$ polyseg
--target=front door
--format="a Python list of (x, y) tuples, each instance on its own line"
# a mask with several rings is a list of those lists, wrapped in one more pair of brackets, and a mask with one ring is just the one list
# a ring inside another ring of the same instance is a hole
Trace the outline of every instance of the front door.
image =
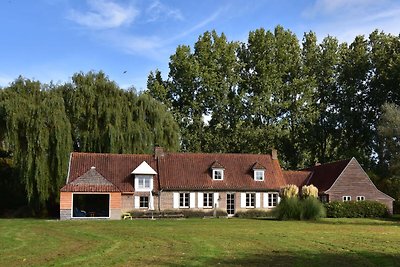
[(233, 193), (227, 193), (227, 212), (228, 216), (233, 216), (235, 213), (235, 194)]

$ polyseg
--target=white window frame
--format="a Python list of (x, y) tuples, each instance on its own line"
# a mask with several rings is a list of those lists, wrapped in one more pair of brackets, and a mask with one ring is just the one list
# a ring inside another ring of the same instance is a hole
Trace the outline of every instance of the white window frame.
[(255, 204), (256, 200), (256, 193), (246, 193), (245, 196), (245, 207), (248, 208), (255, 208), (256, 202)]
[[(190, 208), (190, 193), (188, 192), (183, 192), (179, 193), (179, 208)], [(182, 200), (184, 201), (181, 201)]]
[(153, 176), (151, 175), (135, 175), (135, 191), (144, 192), (152, 191), (153, 189)]
[[(143, 209), (148, 208), (149, 208), (150, 204), (149, 206), (150, 202), (149, 204), (150, 200), (150, 197), (148, 196), (139, 196), (139, 208)], [(143, 206), (142, 204), (146, 202), (141, 200), (147, 198), (147, 206)]]
[(351, 201), (351, 196), (343, 196), (342, 198), (343, 202), (346, 202)]
[(365, 196), (357, 196), (356, 199), (358, 201), (365, 201)]
[[(257, 181), (264, 181), (265, 171), (263, 170), (254, 170), (254, 180)], [(261, 179), (258, 179), (257, 176), (258, 175), (261, 174)]]
[(214, 193), (208, 192), (204, 192), (203, 195), (203, 208), (213, 208), (214, 202)]
[(270, 208), (276, 207), (279, 203), (279, 193), (277, 192), (271, 192), (267, 194), (267, 207)]
[[(212, 169), (212, 174), (213, 180), (223, 180), (224, 178), (224, 169), (218, 168), (214, 169)], [(217, 173), (220, 173), (220, 178), (215, 178), (217, 177)]]

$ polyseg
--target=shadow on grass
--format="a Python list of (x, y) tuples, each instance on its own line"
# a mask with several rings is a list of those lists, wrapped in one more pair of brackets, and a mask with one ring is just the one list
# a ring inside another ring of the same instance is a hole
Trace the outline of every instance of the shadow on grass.
[(268, 254), (257, 254), (237, 255), (231, 258), (211, 258), (181, 259), (181, 263), (177, 262), (157, 262), (149, 263), (149, 265), (182, 266), (264, 266), (322, 266), (326, 267), (333, 266), (337, 267), (356, 266), (361, 266), (365, 267), (372, 266), (377, 266), (381, 267), (390, 266), (399, 266), (400, 262), (400, 255), (392, 255), (381, 253), (355, 253), (350, 252), (334, 254), (334, 253), (313, 253), (300, 252), (297, 254), (279, 251), (273, 251)]

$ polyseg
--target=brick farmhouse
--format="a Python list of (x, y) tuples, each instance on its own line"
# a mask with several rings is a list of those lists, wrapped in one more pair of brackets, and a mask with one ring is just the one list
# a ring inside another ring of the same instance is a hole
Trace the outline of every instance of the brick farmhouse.
[(279, 190), (287, 184), (295, 184), (299, 186), (314, 184), (319, 190), (321, 201), (352, 201), (374, 200), (384, 203), (391, 212), (394, 199), (378, 190), (355, 159), (340, 161), (316, 166), (300, 171), (285, 171), (281, 169), (275, 149), (271, 154), (218, 154), (196, 153), (165, 153), (162, 148), (157, 147), (154, 154), (123, 154), (71, 153), (66, 185), (61, 188), (60, 197), (60, 219), (104, 218), (111, 219), (120, 219), (123, 212), (152, 210), (159, 211), (187, 209), (206, 212), (215, 209), (225, 210), (230, 217), (237, 212), (252, 209), (261, 209), (268, 210), (274, 208), (280, 201)]

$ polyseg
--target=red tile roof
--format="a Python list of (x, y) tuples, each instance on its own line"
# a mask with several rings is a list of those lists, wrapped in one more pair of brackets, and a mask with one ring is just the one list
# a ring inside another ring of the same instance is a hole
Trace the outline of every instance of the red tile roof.
[[(81, 153), (73, 152), (71, 156), (68, 184), (62, 188), (62, 191), (68, 191), (73, 190), (74, 181), (83, 176), (94, 165), (97, 172), (115, 186), (95, 184), (97, 185), (80, 184), (79, 190), (87, 190), (90, 192), (97, 190), (104, 192), (108, 190), (118, 190), (122, 192), (134, 192), (132, 171), (144, 161), (145, 161), (159, 174), (155, 176), (154, 183), (154, 190), (158, 191), (160, 187), (166, 190), (232, 190), (267, 190), (278, 189), (286, 183), (282, 173), (278, 160), (272, 160), (271, 155), (247, 154), (217, 154), (195, 153), (166, 153), (165, 156), (160, 158), (158, 164), (153, 155), (133, 154), (111, 154)], [(221, 181), (216, 181), (212, 179), (212, 172), (210, 168), (215, 162), (224, 167), (224, 179)], [(265, 177), (264, 181), (254, 181), (254, 172), (253, 168), (256, 164), (265, 168)]]
[[(71, 153), (71, 157), (68, 181), (68, 186), (88, 171), (92, 166), (96, 167), (96, 171), (102, 175), (106, 179), (118, 188), (122, 192), (132, 192), (134, 191), (132, 171), (144, 161), (146, 161), (153, 169), (157, 171), (157, 165), (153, 155), (139, 154), (111, 154), (89, 153), (81, 153), (75, 152)], [(158, 191), (158, 183), (156, 178), (153, 185), (154, 190)], [(64, 187), (62, 191), (68, 191), (69, 187)], [(103, 190), (100, 186), (98, 190)]]
[(304, 185), (306, 185), (307, 181), (312, 173), (311, 171), (283, 171), (284, 177), (286, 181), (286, 184), (293, 184), (299, 187), (299, 188), (303, 186)]
[[(272, 160), (271, 155), (247, 154), (222, 154), (192, 153), (170, 153), (160, 159), (159, 166), (159, 174), (161, 187), (168, 190), (176, 189), (177, 190), (186, 190), (190, 189), (195, 190), (259, 190), (278, 189), (285, 184), (285, 183), (278, 160)], [(210, 167), (216, 161), (224, 167), (224, 178), (220, 181), (213, 180)], [(264, 181), (254, 181), (253, 165), (258, 162), (265, 167), (265, 177)]]
[(317, 187), (320, 193), (325, 191), (329, 189), (333, 184), (345, 168), (349, 163), (351, 159), (346, 159), (348, 160), (343, 160), (324, 164), (310, 167), (303, 170), (307, 170), (313, 172), (310, 178), (307, 182), (308, 185), (312, 184)]

